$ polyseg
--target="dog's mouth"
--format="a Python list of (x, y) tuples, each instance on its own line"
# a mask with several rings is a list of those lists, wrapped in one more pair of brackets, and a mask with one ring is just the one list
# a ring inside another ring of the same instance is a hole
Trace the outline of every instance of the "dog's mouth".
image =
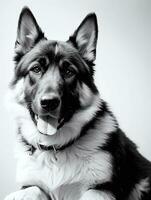
[[(63, 106), (59, 109), (53, 112), (47, 112), (37, 111), (39, 110), (35, 108), (37, 107), (32, 105), (31, 102), (27, 104), (28, 109), (30, 113), (32, 119), (39, 133), (45, 135), (51, 136), (56, 134), (59, 130), (61, 128), (65, 125), (65, 123), (69, 121), (69, 120), (72, 116), (75, 110), (74, 108), (73, 110), (73, 106), (69, 106), (71, 107), (65, 105)], [(68, 112), (65, 111), (68, 110)], [(75, 107), (76, 109), (76, 106)]]
[(35, 115), (35, 119), (37, 124), (37, 128), (39, 132), (45, 135), (52, 135), (56, 134), (58, 125), (59, 125), (58, 123), (58, 119), (53, 117), (47, 116), (41, 116)]

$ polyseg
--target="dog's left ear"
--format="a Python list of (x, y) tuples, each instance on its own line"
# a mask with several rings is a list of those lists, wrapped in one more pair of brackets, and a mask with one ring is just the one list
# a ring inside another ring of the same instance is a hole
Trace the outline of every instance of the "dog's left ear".
[(21, 51), (23, 55), (24, 54), (30, 50), (40, 39), (44, 38), (44, 35), (36, 21), (36, 20), (32, 13), (28, 7), (24, 7), (21, 12), (19, 19), (17, 33), (17, 37), (15, 47), (16, 51)]
[(98, 35), (98, 31), (97, 18), (95, 14), (96, 13), (89, 13), (91, 14), (87, 15), (80, 25), (74, 33), (69, 39), (69, 43), (70, 41), (78, 50), (83, 58), (87, 61), (93, 63), (96, 57), (96, 48)]

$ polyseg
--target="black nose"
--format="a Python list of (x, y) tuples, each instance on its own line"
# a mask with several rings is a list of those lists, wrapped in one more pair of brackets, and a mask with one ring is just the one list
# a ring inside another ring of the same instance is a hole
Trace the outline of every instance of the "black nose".
[(58, 97), (46, 98), (48, 97), (44, 97), (42, 98), (40, 104), (41, 102), (41, 107), (46, 110), (48, 111), (52, 111), (56, 109), (57, 109), (58, 105), (59, 107), (60, 101)]

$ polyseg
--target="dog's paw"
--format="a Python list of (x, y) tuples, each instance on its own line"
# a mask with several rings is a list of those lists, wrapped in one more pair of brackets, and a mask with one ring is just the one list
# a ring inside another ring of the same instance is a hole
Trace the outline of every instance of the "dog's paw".
[(48, 200), (48, 198), (43, 191), (41, 191), (38, 187), (34, 186), (28, 188), (21, 190), (20, 190), (16, 192), (12, 193), (5, 198), (4, 200)]

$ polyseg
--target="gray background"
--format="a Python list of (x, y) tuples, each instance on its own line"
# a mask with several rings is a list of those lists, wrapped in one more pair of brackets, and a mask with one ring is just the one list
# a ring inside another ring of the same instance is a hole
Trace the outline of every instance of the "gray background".
[(136, 142), (140, 150), (147, 158), (151, 160), (151, 122), (150, 118), (151, 114), (151, 29), (151, 0), (145, 0), (87, 0), (34, 0), (30, 1), (24, 0), (6, 0), (4, 1), (0, 0), (0, 66), (1, 70), (0, 77), (0, 124), (1, 128), (0, 151), (0, 199), (3, 199), (5, 195), (17, 189), (15, 181), (15, 160), (13, 156), (13, 142), (15, 137), (14, 126), (10, 117), (11, 113), (6, 111), (3, 104), (4, 102), (3, 98), (5, 95), (7, 88), (12, 76), (13, 64), (12, 60), (14, 44), (16, 36), (16, 30), (18, 17), (22, 7), (27, 4), (33, 12), (43, 30), (50, 39), (55, 39), (66, 40), (79, 24), (86, 14), (93, 11), (98, 15), (99, 31), (99, 38), (97, 51), (96, 70), (96, 82), (103, 97), (108, 101), (110, 106), (117, 117), (122, 128), (132, 140)]

